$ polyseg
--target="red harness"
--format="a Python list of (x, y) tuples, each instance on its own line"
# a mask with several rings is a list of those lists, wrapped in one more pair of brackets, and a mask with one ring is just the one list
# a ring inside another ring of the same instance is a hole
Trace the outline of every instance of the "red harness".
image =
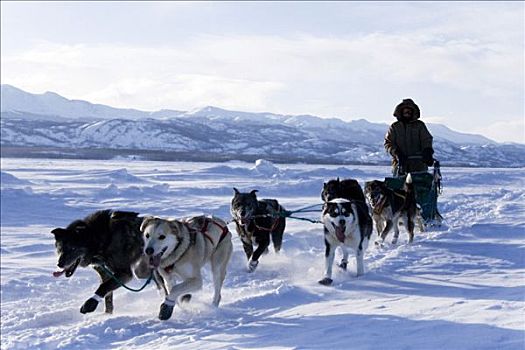
[(279, 223), (281, 219), (281, 217), (277, 217), (274, 221), (272, 225), (269, 229), (255, 224), (255, 227), (260, 230), (269, 232), (273, 232), (275, 228), (276, 228)]
[[(223, 226), (214, 220), (206, 218), (203, 226), (200, 231), (197, 231), (193, 228), (186, 222), (183, 222), (185, 226), (189, 229), (190, 232), (199, 232), (213, 244), (213, 240), (208, 233), (208, 227), (210, 223), (214, 224), (219, 227), (222, 231), (221, 235), (218, 242), (217, 241), (217, 245), (220, 244), (229, 232), (227, 226)], [(175, 263), (172, 264), (167, 266), (163, 268), (167, 273), (170, 273), (173, 269), (175, 265)]]
[[(213, 244), (213, 240), (212, 239), (208, 234), (208, 229), (209, 223), (215, 224), (217, 226), (222, 230), (222, 232), (218, 242), (217, 241), (217, 246), (224, 239), (229, 232), (227, 226), (223, 226), (214, 220), (210, 219), (206, 219), (204, 224), (200, 232)], [(186, 222), (185, 224), (189, 227), (189, 226)]]

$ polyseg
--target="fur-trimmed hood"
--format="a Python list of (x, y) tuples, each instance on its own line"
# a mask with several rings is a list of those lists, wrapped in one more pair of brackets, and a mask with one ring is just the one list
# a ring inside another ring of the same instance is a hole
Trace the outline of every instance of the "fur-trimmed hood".
[(401, 103), (397, 105), (394, 111), (393, 116), (400, 120), (402, 119), (402, 110), (405, 108), (409, 108), (413, 110), (413, 116), (411, 120), (409, 121), (413, 121), (416, 120), (420, 118), (420, 110), (413, 100), (408, 98), (409, 99), (404, 99)]

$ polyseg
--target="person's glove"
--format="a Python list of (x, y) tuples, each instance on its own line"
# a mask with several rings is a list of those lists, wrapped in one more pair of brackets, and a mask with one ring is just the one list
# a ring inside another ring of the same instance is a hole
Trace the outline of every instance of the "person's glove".
[(429, 166), (432, 166), (434, 161), (433, 156), (434, 151), (433, 150), (432, 148), (424, 148), (422, 152), (422, 159), (425, 164)]
[(398, 174), (401, 175), (405, 173), (406, 168), (407, 158), (400, 150), (396, 150), (395, 155), (396, 161), (397, 159)]
[(399, 150), (396, 150), (395, 155), (395, 159), (396, 157), (397, 162), (400, 166), (405, 167), (407, 161), (407, 157)]

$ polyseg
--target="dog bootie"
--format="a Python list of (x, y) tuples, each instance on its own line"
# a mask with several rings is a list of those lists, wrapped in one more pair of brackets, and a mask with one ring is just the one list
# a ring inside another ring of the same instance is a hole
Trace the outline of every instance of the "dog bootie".
[(81, 313), (84, 314), (92, 312), (97, 308), (99, 302), (95, 298), (91, 297), (93, 298), (88, 299), (83, 305), (80, 310)]
[(158, 316), (160, 320), (168, 320), (172, 315), (174, 307), (174, 304), (164, 302), (160, 307), (159, 316)]
[(333, 281), (331, 278), (326, 277), (321, 280), (317, 282), (319, 283), (319, 284), (327, 286), (331, 285)]
[(347, 267), (348, 261), (344, 259), (342, 259), (339, 265), (338, 265), (341, 269), (346, 271), (347, 269)]
[(259, 262), (258, 261), (250, 260), (248, 266), (248, 272), (251, 272), (249, 273), (254, 272), (257, 267)]

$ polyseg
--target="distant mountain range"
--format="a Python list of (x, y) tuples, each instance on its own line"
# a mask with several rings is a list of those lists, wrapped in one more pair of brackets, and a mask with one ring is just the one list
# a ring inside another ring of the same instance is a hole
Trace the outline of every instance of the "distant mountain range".
[[(249, 161), (262, 158), (278, 162), (292, 162), (350, 164), (387, 164), (390, 160), (383, 148), (383, 137), (389, 125), (378, 123), (371, 123), (363, 119), (349, 122), (334, 118), (326, 119), (307, 115), (293, 116), (268, 113), (255, 113), (231, 111), (209, 106), (192, 112), (169, 110), (149, 112), (132, 109), (121, 109), (79, 100), (69, 100), (55, 93), (31, 94), (9, 85), (1, 85), (1, 136), (2, 156), (55, 157), (78, 157), (107, 159), (119, 156), (158, 160), (223, 161), (237, 159)], [(439, 124), (427, 124), (434, 137), (436, 157), (445, 165), (496, 167), (525, 167), (525, 144), (500, 144), (480, 135), (460, 133)]]

